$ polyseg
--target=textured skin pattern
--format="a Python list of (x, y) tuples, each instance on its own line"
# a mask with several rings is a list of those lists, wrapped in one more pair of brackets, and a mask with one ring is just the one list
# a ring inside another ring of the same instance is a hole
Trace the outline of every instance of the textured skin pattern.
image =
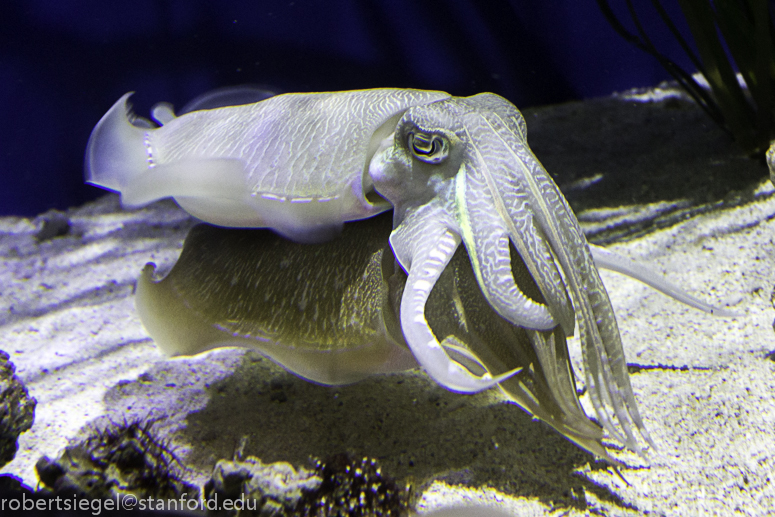
[(354, 178), (360, 178), (368, 162), (370, 145), (376, 130), (390, 118), (410, 107), (448, 97), (445, 93), (414, 90), (375, 89), (347, 92), (279, 95), (258, 103), (248, 105), (192, 112), (175, 119), (160, 130), (151, 132), (149, 142), (159, 163), (197, 158), (238, 158), (244, 162), (247, 184), (252, 193), (292, 198), (321, 198), (341, 195), (352, 183)]

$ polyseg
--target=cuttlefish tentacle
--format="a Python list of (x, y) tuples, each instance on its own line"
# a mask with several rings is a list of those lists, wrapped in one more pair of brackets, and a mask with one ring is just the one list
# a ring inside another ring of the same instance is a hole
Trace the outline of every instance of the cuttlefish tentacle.
[(610, 250), (596, 245), (590, 245), (590, 250), (596, 267), (613, 271), (623, 274), (640, 281), (660, 292), (684, 304), (710, 314), (728, 317), (738, 316), (737, 312), (709, 304), (691, 295), (650, 269)]

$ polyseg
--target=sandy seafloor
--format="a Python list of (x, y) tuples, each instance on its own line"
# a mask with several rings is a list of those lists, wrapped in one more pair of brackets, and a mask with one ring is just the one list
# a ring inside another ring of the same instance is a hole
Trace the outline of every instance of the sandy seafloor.
[[(414, 486), (420, 513), (448, 505), (477, 504), (500, 507), (516, 515), (775, 515), (775, 337), (771, 296), (775, 282), (775, 196), (762, 163), (748, 160), (691, 104), (670, 93), (665, 100), (645, 103), (632, 96), (619, 96), (526, 111), (530, 145), (569, 198), (591, 240), (648, 265), (702, 299), (740, 313), (736, 318), (716, 317), (691, 309), (616, 273), (602, 272), (619, 321), (639, 409), (660, 450), (650, 452), (650, 464), (612, 444), (613, 455), (629, 466), (621, 471), (629, 486), (610, 469), (507, 402), (495, 390), (467, 397), (437, 387), (421, 372), (381, 376), (338, 389), (311, 384), (284, 372), (253, 352), (227, 348), (188, 358), (165, 359), (145, 332), (134, 309), (133, 286), (144, 264), (151, 261), (167, 271), (176, 259), (193, 220), (168, 200), (137, 211), (122, 211), (115, 194), (65, 213), (70, 227), (65, 235), (38, 242), (35, 238), (45, 219), (0, 218), (0, 349), (7, 351), (38, 404), (33, 428), (21, 436), (18, 456), (2, 470), (36, 485), (35, 462), (42, 455), (54, 457), (88, 426), (137, 416), (161, 417), (155, 429), (172, 439), (192, 481), (202, 483), (218, 458), (231, 458), (241, 438), (249, 438), (244, 452), (268, 462), (286, 461), (298, 467), (310, 467), (310, 459), (345, 451), (379, 458), (385, 471)], [(581, 368), (576, 342), (571, 343), (577, 371)]]

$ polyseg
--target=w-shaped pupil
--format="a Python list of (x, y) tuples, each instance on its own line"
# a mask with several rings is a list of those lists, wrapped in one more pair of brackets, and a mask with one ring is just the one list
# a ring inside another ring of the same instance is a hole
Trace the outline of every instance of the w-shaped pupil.
[(413, 153), (420, 160), (431, 163), (438, 163), (446, 157), (447, 151), (447, 146), (445, 141), (442, 137), (435, 135), (428, 135), (416, 133), (409, 134), (409, 143)]

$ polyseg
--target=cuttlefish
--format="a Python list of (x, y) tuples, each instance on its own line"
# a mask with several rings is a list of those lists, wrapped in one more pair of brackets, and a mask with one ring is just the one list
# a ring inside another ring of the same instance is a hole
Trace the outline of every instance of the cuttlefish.
[(169, 105), (159, 105), (151, 112), (155, 122), (133, 115), (124, 95), (94, 128), (86, 153), (86, 179), (90, 183), (119, 192), (124, 207), (139, 207), (168, 196), (200, 220), (221, 227), (274, 230), (228, 230), (205, 225), (192, 229), (178, 262), (165, 280), (157, 281), (149, 263), (137, 284), (137, 307), (147, 331), (169, 355), (189, 355), (220, 346), (252, 346), (296, 375), (327, 385), (350, 383), (372, 374), (400, 371), (419, 365), (440, 385), (457, 392), (472, 393), (498, 386), (515, 402), (588, 451), (614, 462), (602, 444), (603, 429), (586, 415), (580, 404), (566, 341), (578, 329), (586, 388), (601, 427), (629, 448), (642, 454), (641, 438), (653, 446), (637, 407), (613, 310), (597, 269), (598, 265), (631, 275), (674, 297), (711, 313), (730, 314), (691, 297), (642, 267), (602, 248), (590, 247), (562, 193), (529, 148), (525, 120), (515, 106), (502, 97), (489, 93), (463, 98), (436, 91), (377, 89), (327, 93), (284, 94), (237, 106), (200, 107), (177, 117)]

